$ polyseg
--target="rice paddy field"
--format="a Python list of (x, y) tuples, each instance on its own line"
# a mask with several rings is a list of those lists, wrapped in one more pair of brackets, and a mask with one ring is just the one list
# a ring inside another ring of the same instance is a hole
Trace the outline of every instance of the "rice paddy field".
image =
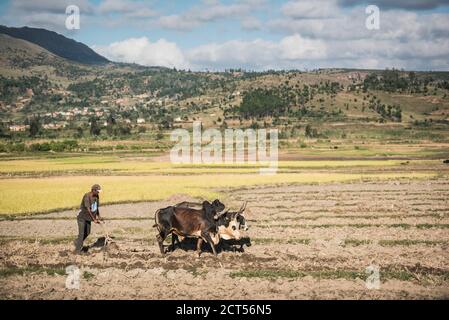
[[(441, 174), (427, 169), (438, 162), (418, 160), (406, 163), (400, 160), (306, 161), (281, 161), (276, 175), (259, 175), (260, 165), (174, 165), (164, 162), (139, 161), (134, 159), (129, 161), (115, 158), (86, 157), (88, 158), (76, 158), (4, 161), (0, 163), (0, 174), (3, 175), (0, 181), (0, 213), (4, 215), (29, 214), (47, 212), (79, 206), (80, 195), (88, 191), (89, 186), (99, 182), (103, 187), (102, 204), (163, 200), (174, 194), (181, 194), (208, 199), (224, 196), (218, 190), (224, 188), (281, 184), (307, 184), (408, 178), (431, 178)], [(405, 165), (415, 169), (411, 171), (401, 169)]]
[[(346, 299), (449, 299), (449, 166), (434, 152), (429, 157), (387, 158), (374, 159), (362, 156), (343, 158), (294, 158), (294, 152), (285, 151), (282, 155), (276, 175), (259, 174), (260, 165), (243, 164), (223, 165), (173, 165), (164, 157), (136, 155), (109, 155), (26, 157), (12, 157), (0, 159), (0, 299), (90, 299), (94, 293), (100, 299)], [(155, 240), (154, 213), (158, 208), (184, 201), (212, 200), (218, 198), (230, 208), (238, 209), (243, 201), (248, 201), (247, 219), (249, 224), (244, 241), (234, 247), (220, 247), (218, 258), (213, 256), (208, 245), (204, 244), (202, 258), (195, 258), (194, 243), (187, 241), (164, 257), (160, 253)], [(82, 196), (96, 182), (105, 190), (101, 195), (102, 213), (107, 223), (103, 226), (93, 225), (93, 234), (87, 239), (89, 254), (80, 256), (73, 254), (73, 241), (77, 234), (76, 213)], [(80, 289), (67, 289), (67, 266), (80, 268)], [(114, 237), (114, 242), (105, 249), (95, 242), (107, 233)], [(379, 280), (375, 287), (369, 286), (375, 269)]]

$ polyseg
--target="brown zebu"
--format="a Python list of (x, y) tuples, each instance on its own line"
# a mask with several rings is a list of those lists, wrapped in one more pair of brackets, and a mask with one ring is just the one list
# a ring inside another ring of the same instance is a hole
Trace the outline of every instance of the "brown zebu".
[[(225, 208), (220, 206), (219, 205), (220, 201), (216, 200), (211, 205), (215, 207), (215, 211), (209, 210), (205, 210), (205, 214), (209, 215), (209, 219), (213, 218), (216, 224), (219, 237), (224, 240), (235, 240), (240, 241), (241, 237), (240, 230), (248, 231), (248, 226), (244, 215), (246, 208), (247, 202), (244, 203), (241, 208), (237, 211), (232, 212), (228, 210), (225, 212), (219, 213)], [(183, 202), (174, 206), (180, 208), (178, 207), (188, 208), (197, 207), (202, 204), (198, 203), (188, 202)], [(180, 240), (176, 234), (172, 233), (172, 250), (174, 250), (176, 242), (180, 245)], [(184, 237), (180, 237), (182, 242)], [(246, 240), (245, 244), (249, 244)], [(214, 212), (218, 212), (215, 215)], [(235, 243), (239, 245), (239, 242)]]
[(215, 256), (217, 255), (214, 244), (218, 244), (219, 239), (216, 221), (214, 219), (217, 213), (224, 210), (224, 206), (219, 200), (215, 200), (212, 204), (207, 201), (204, 201), (201, 209), (194, 209), (189, 207), (179, 206), (170, 206), (156, 211), (155, 216), (155, 226), (159, 232), (157, 239), (161, 253), (165, 254), (163, 243), (166, 237), (170, 234), (182, 237), (191, 237), (198, 238), (197, 247), (198, 257), (201, 253), (201, 245), (203, 241), (209, 243)]

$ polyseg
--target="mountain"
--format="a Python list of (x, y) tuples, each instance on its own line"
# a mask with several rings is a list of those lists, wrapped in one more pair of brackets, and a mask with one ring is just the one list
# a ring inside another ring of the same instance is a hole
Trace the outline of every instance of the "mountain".
[(98, 65), (84, 64), (66, 59), (56, 55), (41, 47), (31, 42), (0, 33), (0, 78), (30, 77), (34, 76), (47, 78), (56, 83), (69, 83), (72, 81), (78, 81), (84, 77), (94, 75), (96, 70), (102, 69), (107, 70), (115, 67), (113, 63)]
[[(148, 67), (132, 64), (110, 62), (105, 64), (87, 64), (74, 61), (63, 58), (34, 43), (7, 35), (0, 33), (0, 78), (30, 77), (34, 76), (47, 78), (51, 81), (66, 86), (71, 83), (75, 82), (91, 80), (100, 75), (129, 73), (140, 72), (159, 72), (170, 71), (166, 68), (160, 67)], [(0, 85), (0, 104), (1, 100), (1, 83)]]
[(65, 37), (55, 32), (42, 29), (25, 27), (19, 28), (12, 28), (4, 26), (0, 26), (0, 33), (8, 35), (12, 37), (25, 40), (35, 44), (58, 56), (66, 59), (84, 64), (96, 65), (99, 64), (104, 64), (109, 62), (109, 60), (100, 55), (84, 44)]
[(4, 34), (0, 34), (0, 67), (5, 68), (22, 69), (31, 68), (36, 66), (49, 65), (53, 65), (56, 63), (71, 63), (64, 59), (33, 43)]

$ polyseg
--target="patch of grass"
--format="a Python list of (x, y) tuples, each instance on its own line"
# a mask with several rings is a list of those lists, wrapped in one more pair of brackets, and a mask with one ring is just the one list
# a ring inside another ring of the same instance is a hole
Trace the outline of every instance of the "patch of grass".
[(38, 242), (42, 244), (57, 244), (68, 243), (74, 240), (74, 236), (59, 237), (47, 238), (24, 237), (4, 236), (0, 236), (0, 243), (5, 243), (13, 241), (21, 241), (25, 242), (30, 243)]
[[(357, 223), (355, 224), (350, 224), (346, 225), (349, 227), (358, 228), (377, 227), (379, 227), (382, 225), (378, 224), (371, 224), (361, 223)], [(335, 224), (328, 224), (330, 225), (326, 225), (326, 227), (338, 227), (341, 225)]]
[(346, 239), (343, 246), (356, 246), (367, 245), (376, 243), (381, 246), (400, 246), (421, 245), (432, 246), (437, 245), (448, 244), (449, 242), (445, 241), (433, 240), (408, 239), (388, 240), (377, 240), (379, 241), (371, 240)]
[(399, 240), (380, 240), (378, 241), (379, 245), (384, 246), (400, 246), (421, 245), (426, 245), (430, 246), (444, 244), (448, 244), (448, 242), (447, 241), (429, 240), (416, 240), (410, 239), (412, 240), (406, 239), (403, 239)]
[(96, 276), (92, 273), (87, 271), (84, 271), (83, 274), (83, 279), (88, 280), (89, 280), (95, 277)]
[(74, 218), (72, 217), (40, 217), (29, 215), (23, 215), (19, 216), (15, 215), (3, 215), (5, 216), (0, 216), (0, 221), (12, 221), (31, 220), (74, 220)]
[(304, 272), (289, 270), (270, 270), (254, 269), (256, 270), (251, 270), (231, 272), (230, 275), (233, 278), (243, 277), (246, 278), (280, 278), (278, 277), (287, 278), (295, 278), (302, 277), (306, 275)]
[(16, 275), (22, 275), (22, 276), (27, 274), (36, 273), (40, 274), (45, 273), (48, 275), (65, 275), (65, 269), (63, 268), (55, 267), (33, 266), (29, 266), (31, 267), (13, 267), (1, 268), (0, 271), (0, 278), (3, 278)]
[[(317, 215), (313, 216), (285, 217), (284, 220), (299, 221), (303, 220), (307, 220), (314, 221), (320, 219), (357, 219), (376, 220), (384, 218), (394, 218), (398, 219), (407, 218), (419, 218), (428, 217), (437, 218), (441, 218), (440, 214), (436, 213), (429, 213), (427, 214), (389, 214), (367, 215), (347, 215), (343, 214), (333, 215)], [(247, 221), (252, 222), (258, 223), (263, 222), (271, 222), (273, 219), (247, 219)], [(286, 213), (301, 214), (294, 211), (282, 211), (282, 213)], [(331, 210), (316, 210), (316, 212), (323, 212), (321, 211), (334, 212)], [(307, 212), (315, 212), (309, 209)]]
[(394, 224), (388, 225), (389, 227), (396, 228), (410, 229), (413, 225), (402, 223), (398, 224)]
[(372, 227), (376, 227), (383, 226), (380, 224), (364, 224), (361, 223), (357, 224), (318, 224), (314, 225), (306, 224), (287, 224), (265, 225), (253, 225), (259, 228), (269, 228), (273, 227), (290, 228), (324, 228), (345, 227), (361, 228)]
[(449, 224), (415, 224), (417, 225), (409, 224), (370, 224), (359, 223), (355, 224), (318, 224), (314, 225), (306, 224), (275, 224), (271, 225), (253, 224), (254, 227), (266, 229), (277, 227), (278, 228), (312, 228), (310, 229), (319, 228), (341, 228), (345, 227), (358, 228), (381, 227), (386, 228), (398, 228), (409, 229), (413, 227), (420, 229), (424, 229), (435, 228), (444, 229), (449, 228)]
[(364, 240), (350, 239), (346, 239), (344, 242), (344, 246), (354, 246), (367, 245), (372, 243), (372, 241), (370, 240)]
[(364, 280), (368, 277), (364, 272), (345, 270), (335, 270), (311, 271), (307, 270), (303, 271), (289, 270), (268, 270), (259, 269), (255, 270), (249, 270), (233, 272), (229, 275), (234, 278), (238, 277), (253, 278), (266, 278), (270, 279), (281, 278), (299, 278), (307, 276), (312, 276), (313, 278), (324, 279), (337, 279), (341, 278), (348, 279), (355, 279), (359, 278)]
[(437, 228), (444, 229), (449, 228), (449, 224), (418, 224), (415, 226), (419, 229), (424, 229)]
[(410, 281), (414, 279), (415, 279), (415, 275), (413, 273), (406, 271), (390, 271), (382, 272), (381, 270), (380, 275), (381, 279), (394, 279), (404, 281)]
[(280, 244), (284, 243), (289, 244), (302, 244), (306, 245), (310, 244), (311, 240), (309, 239), (299, 239), (293, 238), (285, 240), (284, 239), (266, 238), (251, 238), (252, 241), (257, 244)]
[(309, 245), (311, 241), (310, 239), (288, 239), (287, 242), (289, 244), (300, 244)]
[[(306, 276), (310, 276), (317, 279), (344, 279), (351, 280), (360, 279), (365, 281), (369, 275), (369, 274), (363, 271), (349, 270), (325, 270), (321, 271), (309, 270), (276, 270), (250, 269), (252, 270), (247, 270), (231, 272), (230, 275), (233, 278), (237, 278), (241, 277), (246, 278), (264, 278), (268, 279), (287, 278), (301, 278)], [(394, 279), (404, 281), (409, 281), (417, 278), (412, 272), (403, 270), (395, 271), (389, 271), (391, 270), (384, 271), (380, 270), (380, 277), (381, 281), (388, 279)], [(439, 275), (444, 282), (448, 279), (449, 272)], [(426, 273), (421, 275), (425, 277)]]
[(256, 244), (262, 244), (260, 245), (267, 244), (279, 244), (284, 242), (284, 240), (283, 239), (265, 238), (251, 238), (252, 242), (254, 242)]
[(203, 275), (207, 274), (207, 271), (199, 271), (197, 267), (195, 266), (189, 266), (191, 267), (187, 267), (185, 270), (192, 274), (195, 278)]

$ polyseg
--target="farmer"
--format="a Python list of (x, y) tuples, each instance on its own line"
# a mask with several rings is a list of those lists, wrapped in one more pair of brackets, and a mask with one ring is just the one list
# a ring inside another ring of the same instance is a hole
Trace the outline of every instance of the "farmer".
[(92, 186), (91, 191), (85, 194), (82, 199), (80, 207), (80, 211), (77, 217), (77, 220), (79, 232), (78, 237), (75, 241), (75, 253), (83, 253), (83, 242), (87, 237), (90, 233), (91, 229), (91, 222), (100, 223), (99, 200), (99, 194), (101, 191), (100, 185), (96, 184)]

